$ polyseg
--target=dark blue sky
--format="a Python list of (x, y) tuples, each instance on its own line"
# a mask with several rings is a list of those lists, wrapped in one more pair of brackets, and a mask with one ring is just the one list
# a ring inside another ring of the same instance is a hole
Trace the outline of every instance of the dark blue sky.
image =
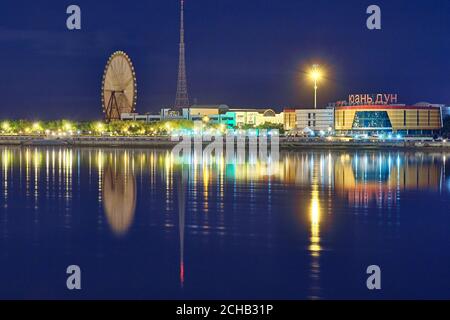
[[(312, 87), (303, 73), (311, 63), (318, 62), (326, 67), (328, 78), (319, 89), (319, 102), (322, 106), (328, 102), (346, 98), (349, 93), (398, 92), (401, 102), (412, 103), (424, 100), (437, 103), (450, 103), (450, 1), (444, 0), (333, 1), (328, 0), (186, 0), (187, 63), (190, 98), (201, 103), (225, 103), (235, 107), (273, 107), (279, 109), (289, 106), (312, 106)], [(130, 55), (136, 68), (139, 94), (137, 108), (139, 112), (156, 111), (161, 107), (173, 104), (176, 86), (179, 17), (177, 0), (84, 0), (62, 1), (3, 0), (0, 5), (0, 95), (0, 118), (64, 118), (84, 119), (101, 118), (100, 89), (103, 69), (109, 55), (116, 50), (124, 50)], [(78, 4), (82, 10), (82, 31), (68, 31), (66, 27), (66, 7), (71, 4)], [(382, 31), (369, 31), (366, 27), (366, 8), (371, 4), (378, 4), (382, 10)]]

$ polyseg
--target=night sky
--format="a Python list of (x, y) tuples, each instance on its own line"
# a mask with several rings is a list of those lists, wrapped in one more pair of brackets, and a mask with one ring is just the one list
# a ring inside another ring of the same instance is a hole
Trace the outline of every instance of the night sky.
[[(270, 107), (280, 110), (285, 107), (311, 106), (313, 102), (312, 86), (304, 73), (312, 63), (319, 63), (325, 67), (328, 77), (319, 87), (319, 105), (347, 98), (349, 93), (399, 93), (399, 102), (410, 103), (421, 101), (450, 104), (450, 0), (373, 0), (369, 1), (339, 0), (186, 0), (186, 33), (188, 79), (191, 102), (206, 104), (224, 103), (234, 107)], [(0, 118), (54, 119), (67, 118), (80, 120), (101, 118), (100, 90), (103, 71), (109, 55), (117, 50), (124, 50), (129, 54), (136, 68), (138, 84), (137, 112), (153, 112), (173, 104), (175, 97), (178, 56), (179, 0), (84, 0), (62, 1), (2, 0), (0, 4)], [(66, 8), (71, 4), (80, 5), (82, 12), (82, 31), (69, 31), (66, 27)], [(382, 12), (382, 31), (371, 31), (366, 28), (366, 8), (372, 4), (380, 5)]]

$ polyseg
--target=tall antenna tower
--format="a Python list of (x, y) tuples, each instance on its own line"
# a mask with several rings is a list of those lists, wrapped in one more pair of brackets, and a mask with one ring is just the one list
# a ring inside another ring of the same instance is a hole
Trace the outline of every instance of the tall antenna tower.
[(180, 30), (179, 60), (178, 79), (177, 86), (177, 90), (175, 104), (175, 109), (180, 112), (182, 108), (187, 108), (190, 106), (188, 93), (186, 72), (185, 57), (185, 46), (184, 37), (185, 33), (184, 26), (184, 0), (181, 0)]

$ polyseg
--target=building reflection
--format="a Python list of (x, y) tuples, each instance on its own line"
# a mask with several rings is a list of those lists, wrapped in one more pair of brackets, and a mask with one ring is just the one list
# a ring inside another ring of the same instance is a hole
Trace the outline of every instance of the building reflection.
[[(367, 206), (371, 201), (375, 201), (379, 207), (395, 204), (399, 199), (401, 192), (407, 190), (428, 190), (444, 192), (450, 191), (446, 159), (448, 154), (437, 153), (433, 154), (388, 152), (354, 152), (337, 151), (333, 152), (295, 152), (282, 154), (279, 162), (267, 164), (256, 161), (249, 163), (226, 163), (224, 156), (200, 161), (191, 155), (191, 161), (183, 165), (189, 168), (187, 175), (191, 176), (192, 192), (204, 204), (204, 209), (208, 211), (210, 194), (214, 187), (219, 186), (223, 197), (223, 182), (279, 182), (284, 185), (311, 186), (312, 180), (322, 189), (332, 190), (334, 194), (348, 201), (348, 205), (356, 207)], [(180, 164), (176, 162), (168, 151), (143, 150), (128, 151), (121, 150), (87, 149), (82, 151), (63, 148), (18, 148), (4, 147), (0, 149), (1, 165), (1, 194), (3, 207), (7, 207), (13, 186), (22, 192), (35, 208), (39, 207), (40, 196), (44, 194), (47, 199), (58, 197), (69, 203), (73, 198), (74, 187), (80, 182), (81, 166), (89, 167), (89, 184), (98, 186), (99, 202), (103, 204), (111, 218), (117, 214), (119, 204), (127, 217), (133, 216), (136, 198), (136, 175), (147, 176), (150, 181), (149, 188), (154, 191), (159, 177), (163, 177), (169, 201), (173, 189), (176, 169)], [(13, 175), (19, 180), (14, 186), (11, 182)], [(122, 220), (114, 218), (115, 223)], [(123, 218), (124, 223), (130, 219)]]
[(335, 180), (335, 187), (337, 194), (346, 199), (351, 206), (356, 207), (368, 207), (370, 202), (374, 201), (379, 208), (384, 207), (390, 207), (396, 204), (402, 191), (409, 190), (422, 190), (435, 191), (439, 189), (443, 179), (445, 179), (444, 166), (436, 162), (437, 159), (424, 158), (416, 155), (402, 157), (398, 154), (378, 154), (374, 153), (370, 154), (365, 153), (361, 155), (357, 154), (352, 157), (348, 155), (343, 155), (336, 159), (334, 168)]
[(286, 184), (309, 186), (313, 178), (314, 169), (318, 168), (317, 182), (321, 187), (331, 189), (340, 197), (346, 199), (351, 207), (368, 206), (371, 201), (375, 201), (378, 207), (391, 206), (397, 202), (402, 191), (425, 190), (436, 191), (436, 190), (449, 192), (450, 189), (445, 190), (448, 178), (445, 168), (445, 160), (448, 156), (441, 154), (403, 153), (371, 152), (358, 152), (354, 153), (342, 152), (335, 152), (331, 154), (307, 152), (297, 154), (291, 153), (283, 159), (280, 171), (280, 179)]
[(106, 161), (103, 171), (102, 201), (106, 217), (109, 225), (111, 229), (116, 236), (124, 236), (130, 228), (134, 219), (136, 203), (136, 179), (134, 173), (129, 167), (129, 160), (125, 155), (121, 157), (116, 155), (110, 155)]

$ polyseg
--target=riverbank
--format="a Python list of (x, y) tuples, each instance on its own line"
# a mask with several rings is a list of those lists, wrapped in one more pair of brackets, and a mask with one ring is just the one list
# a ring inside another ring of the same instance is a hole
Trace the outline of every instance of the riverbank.
[[(83, 136), (79, 137), (69, 137), (51, 138), (39, 136), (0, 136), (0, 145), (17, 146), (55, 146), (78, 147), (99, 147), (142, 148), (160, 148), (169, 149), (174, 147), (178, 143), (173, 141), (168, 137), (87, 137)], [(280, 137), (280, 148), (284, 150), (307, 149), (388, 149), (399, 150), (406, 149), (450, 151), (450, 142), (419, 141), (406, 141), (402, 140), (382, 141), (369, 141), (365, 140), (357, 141), (346, 141), (304, 138), (288, 138)], [(208, 141), (203, 144), (208, 144)]]

